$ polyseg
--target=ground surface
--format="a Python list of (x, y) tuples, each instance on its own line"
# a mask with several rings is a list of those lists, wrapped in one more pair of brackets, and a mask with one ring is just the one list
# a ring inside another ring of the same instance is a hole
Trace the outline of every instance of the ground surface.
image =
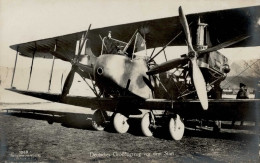
[[(0, 125), (0, 136), (1, 140), (0, 157), (0, 162), (4, 161), (35, 162), (48, 162), (55, 161), (59, 162), (63, 161), (72, 162), (159, 162), (234, 162), (258, 162), (259, 154), (259, 150), (258, 135), (250, 123), (246, 123), (247, 126), (241, 128), (237, 126), (238, 130), (233, 129), (229, 129), (228, 121), (219, 135), (206, 130), (194, 130), (190, 128), (186, 128), (184, 138), (180, 141), (176, 141), (170, 140), (166, 131), (162, 129), (158, 129), (154, 137), (143, 137), (140, 130), (140, 118), (132, 118), (129, 122), (131, 127), (128, 133), (124, 134), (116, 134), (110, 126), (106, 131), (96, 131), (92, 130), (90, 121), (93, 111), (86, 109), (42, 101), (24, 97), (5, 91), (5, 97), (1, 98)], [(47, 108), (50, 110), (65, 110), (73, 112), (77, 110), (78, 114), (70, 114), (67, 116), (60, 116), (52, 117), (48, 115), (43, 115), (14, 112), (7, 113), (3, 109), (14, 109), (37, 109), (42, 110)], [(18, 98), (15, 103), (7, 98), (8, 94), (13, 98)], [(51, 117), (54, 121), (53, 125), (48, 123)]]

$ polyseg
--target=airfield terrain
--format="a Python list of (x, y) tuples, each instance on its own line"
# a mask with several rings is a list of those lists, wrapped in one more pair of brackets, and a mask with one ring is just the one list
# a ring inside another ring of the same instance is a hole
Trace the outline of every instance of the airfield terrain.
[[(0, 112), (0, 134), (1, 140), (0, 157), (0, 161), (39, 162), (63, 161), (74, 162), (123, 162), (158, 162), (217, 162), (221, 161), (228, 162), (258, 162), (259, 156), (259, 142), (258, 144), (259, 135), (254, 128), (253, 123), (245, 122), (246, 126), (242, 127), (236, 126), (239, 130), (230, 129), (229, 122), (225, 122), (221, 133), (216, 134), (208, 130), (199, 129), (195, 130), (191, 127), (187, 127), (182, 141), (174, 141), (169, 139), (167, 132), (163, 129), (158, 129), (154, 137), (146, 137), (142, 136), (140, 126), (140, 118), (136, 117), (130, 119), (129, 123), (131, 124), (130, 130), (125, 134), (116, 134), (111, 126), (105, 131), (94, 131), (91, 126), (91, 119), (93, 111), (90, 109), (54, 103), (18, 94), (1, 89)], [(7, 112), (3, 109), (21, 109), (50, 110), (58, 112), (66, 112), (66, 115), (57, 115), (53, 117), (46, 114), (39, 114), (15, 112)], [(49, 120), (54, 120), (53, 124), (48, 123)]]

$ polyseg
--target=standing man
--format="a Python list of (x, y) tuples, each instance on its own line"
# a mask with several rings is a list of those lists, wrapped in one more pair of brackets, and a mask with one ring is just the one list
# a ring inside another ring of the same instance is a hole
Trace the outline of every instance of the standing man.
[(240, 90), (238, 91), (236, 99), (248, 99), (249, 98), (248, 95), (247, 88), (246, 90), (246, 85), (242, 83), (240, 83)]
[[(240, 89), (237, 94), (236, 99), (248, 99), (249, 98), (248, 93), (246, 87), (246, 85), (242, 83), (240, 83)], [(232, 126), (234, 126), (235, 120), (232, 121)], [(241, 121), (240, 126), (242, 126), (244, 121)]]

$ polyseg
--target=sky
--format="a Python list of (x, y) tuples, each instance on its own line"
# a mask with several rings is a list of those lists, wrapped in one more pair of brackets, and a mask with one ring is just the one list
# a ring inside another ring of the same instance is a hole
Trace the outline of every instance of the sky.
[[(8, 0), (0, 0), (0, 66), (9, 67), (13, 67), (16, 52), (9, 48), (10, 45), (62, 35), (80, 31), (87, 29), (90, 23), (92, 24), (92, 28), (102, 27), (119, 24), (172, 16), (178, 16), (178, 6), (182, 6), (186, 14), (209, 11), (250, 6), (260, 5), (260, 0), (220, 0), (216, 1), (210, 0), (197, 0), (196, 2), (191, 0), (184, 0), (180, 1), (174, 0), (122, 0), (76, 0)], [(253, 48), (224, 49), (220, 51), (232, 60), (259, 58), (260, 54), (260, 47), (255, 47)], [(18, 59), (23, 62), (19, 66), (30, 66), (30, 60), (21, 58)], [(178, 49), (178, 54), (187, 51), (187, 47)]]

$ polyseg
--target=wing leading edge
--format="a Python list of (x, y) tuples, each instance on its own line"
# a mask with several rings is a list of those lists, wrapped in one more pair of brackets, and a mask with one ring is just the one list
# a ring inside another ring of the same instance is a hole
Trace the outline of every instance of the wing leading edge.
[[(230, 47), (260, 46), (260, 6), (249, 7), (215, 11), (191, 14), (187, 15), (188, 22), (197, 22), (199, 17), (202, 23), (203, 22), (207, 23), (211, 38), (212, 46), (213, 46), (226, 41), (243, 34), (250, 36), (250, 38), (233, 45)], [(113, 26), (101, 28), (98, 28), (90, 30), (89, 38), (91, 41), (91, 48), (96, 57), (100, 54), (102, 43), (99, 36), (107, 36), (108, 31), (112, 31), (113, 38), (127, 42), (137, 28), (141, 34), (145, 35), (147, 46), (147, 48), (161, 47), (165, 45), (182, 30), (178, 15), (173, 17), (170, 17), (158, 19), (144, 21)], [(36, 48), (38, 55), (35, 57), (53, 58), (49, 52), (49, 51), (54, 49), (55, 43), (57, 46), (56, 51), (62, 54), (70, 55), (75, 54), (76, 42), (81, 38), (84, 31), (75, 33), (41, 40), (38, 40), (21, 44), (11, 45), (10, 48), (14, 50), (18, 50), (21, 54), (28, 57), (32, 57), (33, 52)], [(169, 46), (186, 45), (185, 36), (181, 34), (174, 42)], [(191, 24), (192, 35), (194, 39), (196, 32), (194, 33), (195, 27)]]

